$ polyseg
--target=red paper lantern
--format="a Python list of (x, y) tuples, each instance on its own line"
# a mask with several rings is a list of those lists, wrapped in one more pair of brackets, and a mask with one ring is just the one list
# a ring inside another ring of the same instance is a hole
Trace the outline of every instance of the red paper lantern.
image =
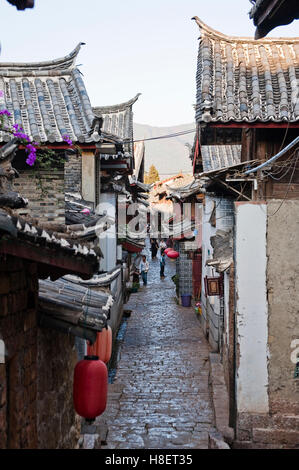
[(92, 421), (99, 416), (105, 411), (107, 402), (108, 382), (108, 373), (106, 365), (95, 356), (87, 356), (75, 366), (74, 374), (73, 395), (74, 407), (77, 414), (89, 421)]
[(88, 342), (87, 345), (87, 355), (90, 356), (98, 356), (98, 357), (101, 361), (105, 362), (107, 346), (107, 330), (105, 327), (101, 332), (97, 333), (97, 337), (96, 342), (92, 345), (91, 346)]
[(112, 330), (110, 326), (109, 325), (107, 330), (106, 337), (106, 347), (104, 360), (103, 362), (107, 364), (110, 361), (112, 353)]
[(173, 250), (172, 250), (168, 252), (167, 255), (170, 259), (176, 259), (180, 256), (179, 253)]
[(172, 248), (166, 248), (164, 251), (164, 252), (167, 256), (168, 252), (169, 252), (173, 250)]

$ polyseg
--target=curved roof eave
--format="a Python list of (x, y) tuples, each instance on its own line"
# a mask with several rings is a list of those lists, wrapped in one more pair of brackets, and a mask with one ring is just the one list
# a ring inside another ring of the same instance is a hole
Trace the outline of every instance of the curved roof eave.
[(257, 40), (252, 37), (229, 36), (214, 29), (209, 26), (205, 23), (199, 18), (199, 17), (195, 16), (191, 19), (196, 22), (201, 32), (202, 37), (207, 36), (214, 37), (227, 42), (242, 42), (258, 44), (259, 42), (268, 43), (278, 42), (281, 43), (290, 43), (299, 42), (299, 37), (278, 37), (264, 38)]
[(138, 99), (141, 95), (141, 93), (138, 93), (135, 97), (129, 100), (129, 101), (114, 105), (106, 106), (102, 106), (92, 107), (93, 111), (96, 115), (107, 114), (124, 111), (132, 106)]
[(58, 69), (62, 69), (64, 70), (75, 67), (75, 62), (80, 50), (82, 45), (86, 43), (80, 42), (72, 52), (63, 57), (57, 59), (45, 61), (36, 62), (16, 63), (15, 62), (9, 63), (0, 63), (0, 69), (13, 70), (19, 70), (30, 71), (34, 70), (38, 71), (43, 70)]

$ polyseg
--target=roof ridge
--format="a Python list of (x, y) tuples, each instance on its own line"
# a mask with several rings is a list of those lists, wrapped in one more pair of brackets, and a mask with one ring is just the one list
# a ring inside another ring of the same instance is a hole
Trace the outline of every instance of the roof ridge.
[(195, 16), (191, 19), (196, 22), (200, 29), (203, 36), (213, 36), (219, 39), (224, 40), (228, 42), (244, 42), (257, 44), (266, 43), (264, 44), (279, 43), (290, 43), (299, 42), (299, 37), (272, 37), (264, 38), (257, 40), (252, 37), (233, 36), (229, 36), (214, 29), (205, 23), (199, 18), (199, 17)]
[(92, 108), (94, 112), (98, 112), (102, 113), (104, 110), (107, 113), (115, 112), (124, 110), (128, 108), (134, 104), (138, 99), (141, 95), (141, 93), (139, 93), (136, 95), (131, 99), (125, 102), (119, 104), (113, 105), (101, 106), (97, 106)]
[(86, 45), (84, 42), (80, 42), (73, 51), (65, 56), (57, 59), (45, 61), (29, 62), (19, 62), (21, 63), (13, 62), (0, 62), (0, 69), (8, 69), (6, 70), (18, 69), (26, 71), (30, 70), (49, 69), (47, 70), (54, 69), (69, 69), (74, 68), (76, 59), (78, 55), (82, 45)]

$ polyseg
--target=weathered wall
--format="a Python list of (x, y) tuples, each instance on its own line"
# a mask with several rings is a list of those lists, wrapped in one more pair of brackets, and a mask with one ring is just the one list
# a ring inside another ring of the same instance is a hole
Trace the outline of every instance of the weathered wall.
[(4, 340), (6, 353), (5, 364), (0, 364), (0, 448), (73, 448), (77, 446), (79, 437), (80, 421), (73, 409), (72, 386), (74, 365), (78, 362), (74, 347), (74, 340), (53, 330), (42, 330), (37, 327), (37, 309), (38, 287), (37, 268), (36, 264), (20, 260), (8, 256), (0, 259), (0, 339)]
[(177, 272), (179, 277), (179, 295), (189, 294), (192, 295), (193, 291), (192, 267), (192, 260), (189, 255), (189, 250), (190, 242), (182, 242), (178, 244), (180, 256), (176, 264), (177, 268)]
[[(117, 261), (117, 234), (116, 232), (117, 228), (115, 223), (107, 230), (101, 233), (99, 237), (100, 245), (104, 258), (102, 258), (100, 262), (100, 266), (101, 270), (105, 271), (109, 271), (115, 268)], [(108, 216), (115, 220), (116, 220), (116, 206), (117, 202), (115, 193), (101, 193), (100, 204), (100, 212), (106, 211)]]
[(80, 423), (81, 419), (76, 414), (73, 405), (73, 374), (75, 365), (78, 361), (77, 354), (75, 350), (75, 342), (74, 338), (50, 329), (38, 329), (38, 339), (37, 400), (37, 418), (38, 440), (38, 447), (44, 449), (53, 449), (57, 448), (64, 449), (72, 449), (77, 447), (80, 435)]
[(292, 347), (292, 341), (299, 340), (299, 323), (298, 319), (299, 309), (299, 201), (285, 201), (276, 215), (272, 216), (282, 202), (273, 200), (268, 203), (268, 219), (267, 250), (268, 262), (267, 277), (269, 312), (269, 349), (270, 353), (269, 372), (269, 389), (270, 409), (271, 413), (299, 413), (299, 385), (298, 380), (294, 379), (295, 364), (291, 361)]
[(236, 203), (235, 258), (236, 317), (236, 338), (237, 360), (236, 377), (237, 409), (238, 413), (268, 413), (269, 407), (267, 388), (268, 384), (268, 353), (267, 349), (268, 337), (268, 313), (266, 283), (266, 277), (267, 259), (266, 254), (267, 206), (263, 204), (247, 203)]
[(35, 263), (27, 263), (12, 257), (1, 258), (0, 267), (0, 338), (4, 340), (6, 351), (5, 364), (0, 364), (0, 448), (37, 448), (36, 408), (37, 380), (37, 330), (36, 313), (38, 285)]
[(19, 215), (29, 215), (35, 218), (38, 218), (40, 222), (47, 222), (64, 223), (65, 221), (64, 183), (64, 170), (44, 170), (40, 171), (40, 177), (35, 176), (34, 170), (20, 170), (20, 178), (14, 180), (14, 187), (23, 197), (28, 199), (29, 203), (26, 208), (18, 210)]
[[(207, 195), (205, 198), (205, 204), (203, 209), (202, 248), (202, 311), (201, 322), (205, 333), (208, 333), (210, 345), (215, 352), (219, 350), (219, 336), (220, 338), (219, 328), (221, 324), (220, 317), (220, 303), (218, 297), (206, 297), (205, 288), (205, 277), (218, 275), (212, 267), (206, 266), (206, 262), (213, 258), (213, 249), (211, 245), (211, 237), (216, 235), (217, 230), (229, 231), (232, 227), (234, 222), (234, 208), (231, 199), (213, 197)], [(228, 307), (228, 295), (225, 300)]]
[(79, 155), (70, 155), (65, 163), (64, 169), (65, 175), (65, 191), (72, 193), (80, 193), (81, 195), (82, 188), (81, 184), (82, 180), (82, 157)]
[(110, 318), (109, 323), (111, 327), (113, 332), (113, 336), (116, 335), (122, 318), (123, 312), (123, 304), (124, 300), (123, 295), (123, 291), (122, 276), (119, 276), (113, 283), (111, 287), (111, 291), (115, 301), (111, 309), (110, 314)]
[(82, 196), (85, 201), (96, 203), (96, 178), (95, 180), (96, 163), (95, 159), (94, 152), (83, 152), (82, 155)]

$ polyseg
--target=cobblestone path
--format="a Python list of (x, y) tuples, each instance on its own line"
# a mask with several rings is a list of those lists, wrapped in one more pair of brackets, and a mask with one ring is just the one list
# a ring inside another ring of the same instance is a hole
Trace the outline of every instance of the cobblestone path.
[(126, 308), (132, 310), (122, 348), (115, 381), (109, 388), (109, 403), (104, 416), (108, 426), (107, 449), (135, 449), (208, 448), (208, 431), (213, 428), (214, 418), (210, 400), (208, 384), (208, 344), (201, 331), (200, 326), (193, 309), (179, 307), (175, 300), (175, 289), (171, 278), (175, 270), (174, 262), (167, 261), (165, 281), (159, 281), (159, 261), (151, 261), (148, 287), (142, 287), (137, 294), (132, 294)]

